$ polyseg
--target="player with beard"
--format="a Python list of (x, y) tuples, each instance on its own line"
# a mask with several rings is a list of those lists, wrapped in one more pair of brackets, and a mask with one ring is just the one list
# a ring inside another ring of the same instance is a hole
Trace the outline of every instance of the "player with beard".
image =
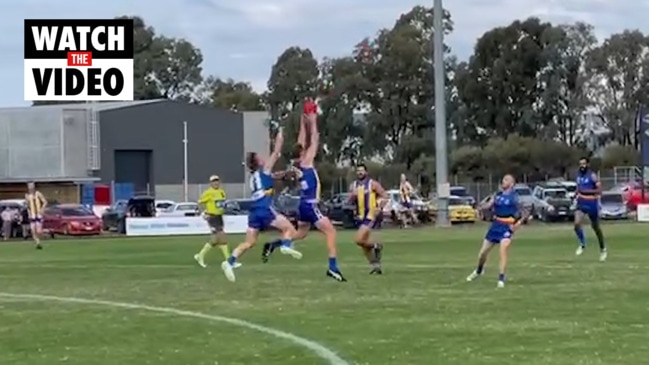
[(381, 262), (383, 246), (379, 243), (371, 240), (371, 231), (378, 226), (382, 210), (388, 199), (387, 194), (381, 184), (369, 177), (367, 167), (363, 164), (359, 164), (356, 169), (357, 175), (357, 180), (352, 184), (350, 194), (350, 200), (356, 202), (357, 210), (358, 230), (355, 237), (355, 242), (363, 251), (370, 265), (370, 274), (382, 274)]

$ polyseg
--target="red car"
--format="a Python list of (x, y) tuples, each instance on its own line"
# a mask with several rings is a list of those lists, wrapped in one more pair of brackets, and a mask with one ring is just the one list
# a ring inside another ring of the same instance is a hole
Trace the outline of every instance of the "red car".
[(56, 234), (69, 235), (97, 235), (101, 233), (102, 227), (102, 223), (101, 218), (97, 217), (92, 210), (80, 205), (63, 204), (50, 207), (47, 208), (43, 215), (43, 228), (53, 236)]
[(624, 197), (626, 201), (628, 209), (635, 210), (639, 204), (649, 204), (649, 189), (645, 188), (643, 197), (643, 190), (641, 186), (639, 186), (628, 190)]

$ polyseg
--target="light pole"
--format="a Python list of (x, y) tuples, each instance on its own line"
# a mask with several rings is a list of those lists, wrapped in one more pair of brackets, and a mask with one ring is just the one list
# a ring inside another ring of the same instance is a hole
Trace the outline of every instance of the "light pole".
[(448, 163), (446, 121), (445, 99), (445, 75), (443, 34), (444, 30), (443, 19), (443, 9), (442, 0), (434, 0), (434, 16), (433, 20), (434, 24), (433, 45), (434, 70), (435, 112), (436, 180), (438, 200), (438, 210), (436, 224), (438, 227), (449, 226), (448, 206), (450, 191), (450, 186), (448, 182)]

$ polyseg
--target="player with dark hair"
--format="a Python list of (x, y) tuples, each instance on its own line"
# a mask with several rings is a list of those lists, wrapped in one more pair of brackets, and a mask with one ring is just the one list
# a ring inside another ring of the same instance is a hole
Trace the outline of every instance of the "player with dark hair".
[(497, 286), (502, 289), (505, 285), (505, 279), (508, 260), (508, 252), (512, 242), (512, 235), (528, 217), (528, 213), (522, 210), (517, 193), (513, 188), (515, 184), (515, 180), (512, 175), (507, 174), (503, 178), (501, 188), (502, 188), (484, 208), (493, 209), (494, 217), (483, 241), (479, 254), (477, 268), (467, 277), (466, 281), (472, 281), (481, 276), (484, 272), (484, 268), (489, 254), (491, 250), (495, 245), (499, 245), (500, 251), (500, 268)]
[[(328, 218), (320, 212), (318, 205), (320, 200), (321, 190), (320, 180), (314, 165), (314, 161), (319, 148), (319, 133), (317, 125), (317, 115), (315, 109), (305, 102), (304, 114), (301, 119), (298, 142), (294, 147), (292, 153), (293, 167), (290, 169), (295, 175), (299, 181), (300, 193), (300, 200), (298, 208), (298, 231), (292, 240), (300, 240), (306, 237), (313, 225), (325, 235), (329, 255), (327, 275), (337, 281), (342, 282), (347, 281), (338, 268), (337, 263), (336, 229)], [(277, 240), (265, 244), (262, 253), (262, 261), (267, 262), (271, 254), (281, 243)], [(306, 149), (307, 135), (307, 127), (309, 130), (310, 136)]]
[(369, 178), (367, 168), (364, 164), (359, 164), (356, 169), (357, 179), (352, 185), (350, 191), (350, 200), (356, 202), (357, 208), (357, 212), (358, 230), (355, 237), (355, 242), (363, 251), (370, 265), (370, 274), (382, 274), (381, 262), (383, 246), (380, 243), (371, 241), (370, 236), (372, 229), (377, 227), (380, 220), (381, 211), (387, 202), (387, 194), (381, 184), (374, 180)]
[(260, 231), (273, 227), (279, 230), (282, 238), (280, 247), (280, 251), (284, 254), (290, 255), (296, 259), (301, 259), (303, 255), (292, 247), (292, 238), (295, 234), (295, 229), (286, 217), (276, 212), (272, 207), (272, 201), (274, 181), (272, 175), (272, 169), (279, 158), (283, 142), (283, 133), (280, 128), (275, 139), (274, 150), (265, 162), (257, 153), (251, 152), (246, 155), (246, 165), (250, 172), (250, 188), (253, 201), (248, 216), (248, 227), (244, 242), (234, 249), (230, 257), (222, 263), (222, 269), (227, 279), (233, 282), (236, 280), (234, 270), (238, 258), (255, 245)]
[(600, 250), (599, 260), (603, 262), (607, 260), (607, 249), (600, 223), (599, 214), (599, 198), (601, 194), (601, 184), (597, 175), (590, 169), (588, 157), (582, 157), (579, 161), (579, 169), (576, 180), (577, 186), (576, 208), (574, 224), (574, 228), (579, 244), (576, 253), (578, 256), (582, 254), (586, 246), (586, 242), (582, 226), (582, 222), (585, 215), (590, 219), (591, 226), (597, 237)]

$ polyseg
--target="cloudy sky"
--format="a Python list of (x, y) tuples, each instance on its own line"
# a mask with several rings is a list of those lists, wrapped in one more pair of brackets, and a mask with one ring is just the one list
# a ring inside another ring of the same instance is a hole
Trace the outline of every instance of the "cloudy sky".
[[(159, 32), (169, 36), (187, 38), (203, 51), (205, 73), (251, 82), (256, 89), (263, 89), (273, 62), (285, 48), (295, 45), (311, 48), (318, 57), (343, 55), (348, 53), (356, 42), (383, 27), (389, 27), (399, 15), (416, 5), (425, 3), (417, 0), (112, 0), (108, 1), (56, 0), (5, 0), (0, 11), (0, 106), (28, 105), (23, 100), (23, 18), (109, 18), (120, 15), (139, 15)], [(490, 28), (532, 15), (558, 22), (585, 21), (595, 25), (600, 38), (629, 27), (649, 31), (645, 16), (649, 11), (649, 0), (445, 0), (445, 7), (450, 9), (456, 29), (447, 41), (461, 58), (467, 58), (477, 37)]]

